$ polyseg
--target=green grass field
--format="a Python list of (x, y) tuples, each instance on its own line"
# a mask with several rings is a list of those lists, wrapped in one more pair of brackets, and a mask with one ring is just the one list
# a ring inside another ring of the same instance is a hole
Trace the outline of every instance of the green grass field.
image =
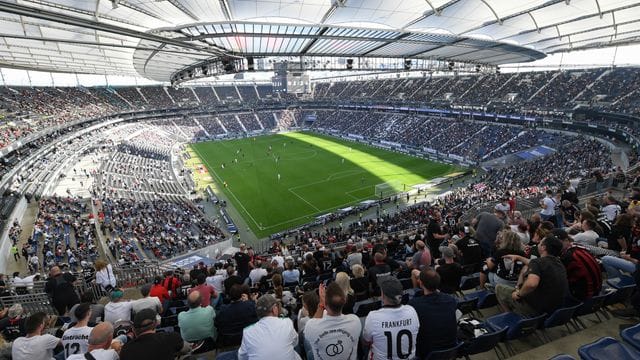
[(392, 181), (399, 191), (434, 178), (446, 176), (460, 169), (455, 166), (433, 162), (331, 137), (297, 132), (243, 139), (192, 144), (192, 149), (244, 218), (254, 233), (260, 238), (314, 220), (316, 216), (366, 200), (375, 198), (374, 185)]

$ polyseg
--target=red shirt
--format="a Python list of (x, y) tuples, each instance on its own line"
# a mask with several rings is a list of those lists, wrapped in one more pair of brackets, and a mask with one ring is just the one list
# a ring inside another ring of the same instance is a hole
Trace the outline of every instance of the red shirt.
[(201, 307), (205, 307), (210, 305), (210, 301), (213, 296), (214, 298), (218, 296), (215, 290), (212, 286), (205, 283), (189, 289), (189, 293), (196, 290), (200, 292), (201, 298)]
[(162, 304), (165, 301), (170, 299), (169, 293), (168, 293), (167, 289), (160, 284), (154, 284), (151, 289), (149, 295), (149, 296), (153, 296), (157, 297), (160, 301)]
[(165, 288), (167, 291), (171, 291), (172, 297), (174, 300), (177, 296), (177, 292), (176, 290), (182, 286), (181, 282), (179, 278), (171, 276), (169, 276), (164, 279), (162, 284)]

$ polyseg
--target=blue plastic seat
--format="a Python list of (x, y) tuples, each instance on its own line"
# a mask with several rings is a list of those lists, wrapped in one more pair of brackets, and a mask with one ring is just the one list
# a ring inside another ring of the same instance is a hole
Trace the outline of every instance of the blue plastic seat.
[(459, 288), (461, 291), (473, 289), (479, 286), (480, 284), (480, 277), (479, 273), (476, 273), (468, 276), (464, 276), (461, 278)]
[(548, 360), (576, 360), (574, 357), (566, 354), (558, 354)]
[(468, 299), (462, 298), (457, 298), (457, 309), (461, 311), (463, 315), (464, 314), (471, 314), (477, 309), (478, 299), (479, 298), (472, 298)]
[(638, 351), (640, 351), (640, 324), (627, 328), (621, 331), (621, 336), (624, 341), (634, 347)]
[(463, 298), (465, 300), (469, 300), (477, 298), (478, 300), (476, 307), (476, 311), (480, 312), (481, 309), (485, 309), (493, 307), (498, 304), (496, 295), (492, 292), (487, 290), (480, 290), (465, 295)]
[(603, 322), (602, 321), (599, 315), (601, 312), (608, 320), (608, 315), (603, 310), (606, 300), (609, 297), (611, 293), (607, 292), (604, 292), (600, 294), (587, 299), (584, 299), (582, 305), (578, 307), (575, 311), (573, 316), (577, 323), (585, 329), (587, 328), (580, 318), (578, 317), (591, 314), (595, 314), (599, 322)]
[[(569, 324), (573, 324), (571, 321), (576, 310), (578, 308), (582, 305), (582, 303), (578, 303), (573, 305), (559, 308), (554, 311), (550, 316), (545, 319), (542, 325), (542, 329), (547, 329), (559, 326), (565, 325), (571, 334), (571, 329), (569, 328)], [(546, 337), (547, 336), (543, 331), (543, 335)], [(578, 331), (577, 326), (574, 330)]]
[(582, 360), (600, 360), (604, 359), (627, 360), (636, 360), (640, 358), (640, 353), (628, 347), (614, 338), (608, 337), (603, 337), (592, 343), (584, 345), (578, 348), (578, 353)]
[(546, 317), (548, 315), (544, 314), (535, 317), (525, 318), (513, 312), (507, 312), (490, 317), (486, 320), (486, 324), (496, 332), (507, 327), (507, 332), (503, 340), (504, 340), (510, 353), (513, 354), (513, 350), (509, 344), (508, 341), (525, 337), (531, 335), (535, 335), (541, 343), (545, 342), (537, 335), (537, 330)]
[(428, 354), (425, 360), (453, 360), (457, 359), (458, 350), (462, 347), (463, 343), (461, 342), (451, 348), (437, 351), (433, 351)]
[(618, 289), (631, 285), (636, 285), (634, 278), (629, 276), (622, 276), (618, 278), (612, 278), (607, 280), (607, 284), (616, 289)]
[[(502, 341), (505, 336), (508, 329), (506, 327), (500, 330), (481, 335), (469, 341), (465, 341), (464, 345), (458, 352), (458, 356), (464, 356), (467, 360), (471, 354), (472, 355), (486, 352), (495, 349), (497, 355), (500, 357), (501, 356), (497, 354), (499, 349), (501, 354), (503, 352), (499, 347), (499, 342)], [(503, 353), (501, 357), (505, 357)]]
[(619, 282), (612, 285), (616, 290), (610, 294), (606, 299), (604, 305), (607, 306), (616, 304), (620, 303), (625, 304), (632, 295), (636, 288), (636, 284), (626, 284), (622, 282)]

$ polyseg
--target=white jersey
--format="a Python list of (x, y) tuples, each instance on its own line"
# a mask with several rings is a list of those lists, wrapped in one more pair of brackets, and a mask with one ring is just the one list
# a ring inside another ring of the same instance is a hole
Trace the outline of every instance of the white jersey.
[(370, 354), (369, 359), (380, 360), (412, 359), (415, 357), (416, 345), (416, 340), (419, 328), (419, 322), (417, 313), (413, 307), (405, 305), (397, 307), (385, 307), (379, 310), (370, 312), (366, 318), (363, 333), (363, 337), (364, 341), (371, 343)]
[[(91, 351), (91, 355), (97, 360), (119, 360), (119, 355), (114, 350), (110, 349), (96, 349)], [(73, 355), (66, 360), (86, 360), (84, 353), (81, 354)]]
[(92, 327), (85, 326), (83, 327), (73, 327), (66, 330), (63, 334), (61, 340), (63, 348), (64, 348), (65, 358), (67, 358), (71, 355), (78, 354), (85, 354), (88, 350), (88, 343), (89, 337)]

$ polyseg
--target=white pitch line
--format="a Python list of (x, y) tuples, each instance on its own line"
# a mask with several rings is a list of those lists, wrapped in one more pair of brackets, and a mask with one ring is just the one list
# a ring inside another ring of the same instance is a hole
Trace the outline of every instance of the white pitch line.
[(303, 201), (313, 208), (318, 212), (321, 210), (317, 208), (317, 207), (305, 199), (294, 191), (290, 189), (287, 190)]

